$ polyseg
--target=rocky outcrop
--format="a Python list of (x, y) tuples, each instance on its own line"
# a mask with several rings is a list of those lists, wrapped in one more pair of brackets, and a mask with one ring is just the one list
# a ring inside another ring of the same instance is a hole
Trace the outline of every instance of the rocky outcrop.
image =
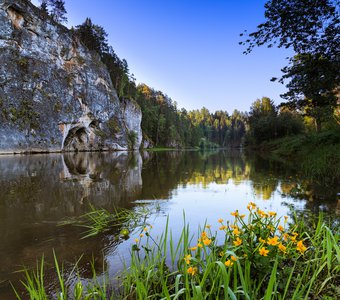
[(154, 147), (154, 143), (152, 141), (147, 135), (143, 134), (143, 137), (141, 147), (144, 149), (149, 149)]
[(119, 99), (110, 79), (109, 73), (96, 54), (91, 52), (79, 42), (72, 31), (41, 14), (41, 11), (26, 0), (0, 0), (0, 152), (33, 152), (109, 150), (123, 150), (140, 147), (142, 139), (141, 125), (141, 111), (137, 104), (128, 100)]

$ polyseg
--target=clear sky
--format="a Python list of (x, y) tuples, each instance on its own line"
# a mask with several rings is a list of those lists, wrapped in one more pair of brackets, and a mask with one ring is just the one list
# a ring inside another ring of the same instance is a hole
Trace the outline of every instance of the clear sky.
[[(129, 64), (130, 72), (134, 74), (137, 80), (165, 93), (178, 103), (179, 108), (184, 107), (189, 110), (205, 106), (212, 111), (220, 109), (231, 112), (235, 109), (247, 111), (254, 100), (263, 96), (269, 96), (277, 104), (281, 102), (280, 94), (285, 91), (284, 86), (278, 83), (269, 82), (271, 77), (280, 77), (281, 69), (287, 62), (285, 58), (291, 54), (287, 50), (261, 47), (256, 49), (249, 55), (243, 55), (244, 47), (237, 44), (242, 38), (238, 36), (243, 30), (254, 31), (259, 23), (264, 22), (264, 0), (115, 0), (65, 0), (68, 13), (68, 27), (80, 24), (89, 16), (95, 24), (103, 26), (109, 35), (109, 41), (120, 58), (125, 58)], [(37, 4), (39, 0), (33, 0)]]

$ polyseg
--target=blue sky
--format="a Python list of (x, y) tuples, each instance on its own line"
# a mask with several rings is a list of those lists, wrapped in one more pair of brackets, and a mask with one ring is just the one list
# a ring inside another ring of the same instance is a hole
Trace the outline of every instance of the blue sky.
[(82, 23), (86, 17), (90, 17), (94, 23), (103, 26), (109, 35), (109, 41), (120, 58), (125, 58), (137, 80), (165, 93), (178, 103), (179, 108), (184, 107), (189, 110), (205, 106), (212, 111), (220, 109), (231, 112), (235, 109), (247, 111), (254, 100), (263, 96), (269, 96), (277, 104), (281, 102), (279, 95), (286, 90), (282, 84), (269, 82), (271, 77), (279, 77), (281, 73), (280, 69), (288, 63), (285, 58), (291, 54), (285, 49), (256, 48), (250, 55), (242, 54), (244, 48), (237, 43), (242, 39), (238, 36), (244, 30), (253, 31), (264, 19), (264, 0), (241, 0), (237, 1), (225, 0), (104, 0), (97, 1), (88, 0), (65, 0), (68, 13), (68, 27)]

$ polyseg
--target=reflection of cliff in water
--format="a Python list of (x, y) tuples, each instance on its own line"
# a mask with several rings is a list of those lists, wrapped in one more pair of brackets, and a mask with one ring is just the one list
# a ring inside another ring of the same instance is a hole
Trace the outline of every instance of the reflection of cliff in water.
[(256, 156), (250, 156), (246, 158), (239, 152), (209, 152), (187, 151), (173, 151), (169, 152), (142, 152), (143, 160), (139, 153), (124, 152), (106, 153), (75, 153), (48, 155), (16, 156), (0, 157), (0, 187), (1, 191), (0, 200), (0, 218), (14, 224), (35, 221), (51, 221), (60, 220), (68, 216), (75, 216), (87, 212), (89, 203), (101, 208), (112, 209), (116, 207), (133, 207), (133, 200), (148, 199), (169, 199), (178, 186), (199, 185), (206, 189), (210, 183), (225, 184), (231, 181), (236, 185), (247, 180), (252, 185), (255, 195), (261, 199), (270, 199), (278, 189), (282, 194), (299, 199), (307, 199), (307, 206), (320, 205), (324, 202), (333, 209), (336, 202), (336, 187), (324, 187), (297, 176), (294, 170), (276, 162)]
[(116, 207), (129, 207), (131, 200), (135, 200), (138, 196), (142, 188), (142, 179), (141, 175), (142, 165), (142, 159), (139, 153), (120, 152), (116, 152), (109, 155), (102, 153), (81, 153), (65, 154), (63, 157), (64, 168), (60, 175), (60, 179), (63, 180), (65, 189), (72, 190), (80, 188), (83, 194), (79, 198), (80, 203), (88, 202), (97, 207), (113, 208)]
[[(2, 287), (6, 290), (10, 288), (7, 280), (16, 278), (20, 275), (12, 273), (24, 265), (33, 267), (37, 258), (45, 254), (46, 260), (52, 262), (52, 248), (61, 260), (67, 263), (72, 263), (76, 257), (84, 254), (84, 262), (91, 261), (93, 252), (95, 255), (95, 264), (97, 271), (103, 266), (103, 255), (98, 255), (107, 249), (113, 252), (118, 242), (113, 236), (99, 236), (93, 239), (79, 240), (84, 229), (70, 226), (66, 227), (58, 227), (58, 222), (68, 217), (74, 217), (88, 212), (90, 203), (97, 207), (103, 207), (109, 210), (115, 207), (130, 207), (141, 191), (142, 185), (141, 173), (142, 167), (141, 155), (125, 152), (118, 153), (77, 153), (61, 155), (4, 156), (0, 157), (0, 235), (2, 239), (0, 246), (0, 258), (2, 262), (2, 267), (0, 271), (0, 296)], [(89, 267), (80, 265), (80, 272), (83, 277), (90, 276)]]
[[(94, 252), (99, 271), (107, 252), (113, 253), (118, 243), (114, 236), (109, 234), (101, 235), (91, 239), (79, 240), (80, 234), (85, 229), (73, 227), (57, 227), (58, 222), (68, 217), (76, 217), (89, 211), (89, 204), (109, 210), (120, 207), (133, 208), (136, 204), (135, 200), (171, 199), (173, 194), (186, 187), (209, 189), (209, 185), (230, 183), (241, 188), (245, 185), (251, 186), (256, 198), (271, 200), (275, 193), (296, 199), (303, 199), (306, 208), (315, 212), (320, 209), (336, 212), (339, 207), (336, 197), (337, 187), (326, 187), (299, 177), (294, 169), (283, 164), (253, 155), (245, 157), (241, 152), (225, 152), (171, 151), (169, 152), (150, 152), (136, 153), (126, 152), (104, 153), (77, 153), (19, 156), (0, 156), (0, 234), (2, 238), (0, 245), (0, 258), (2, 265), (0, 272), (0, 299), (2, 280), (14, 276), (12, 272), (21, 268), (22, 264), (34, 266), (35, 260), (45, 253), (45, 257), (51, 261), (51, 249), (54, 248), (60, 260), (70, 263), (77, 257), (84, 253), (84, 262), (90, 261)], [(81, 275), (87, 278), (89, 267), (81, 265)], [(160, 208), (166, 208), (166, 204)]]
[(43, 219), (60, 219), (61, 217), (77, 215), (86, 212), (89, 207), (84, 203), (91, 203), (98, 207), (111, 208), (115, 206), (130, 206), (129, 201), (134, 200), (141, 190), (142, 186), (141, 172), (142, 168), (142, 160), (140, 155), (125, 152), (111, 154), (95, 153), (79, 153), (60, 155), (42, 155), (1, 157), (0, 162), (1, 173), (0, 182), (1, 195), (0, 200), (1, 212), (15, 210), (17, 215), (22, 210), (26, 218)]

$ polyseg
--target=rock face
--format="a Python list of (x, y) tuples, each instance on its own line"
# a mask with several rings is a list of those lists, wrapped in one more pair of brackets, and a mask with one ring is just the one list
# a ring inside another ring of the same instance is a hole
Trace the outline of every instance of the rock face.
[(71, 31), (41, 14), (40, 10), (25, 0), (0, 0), (0, 153), (27, 152), (113, 150), (139, 149), (142, 140), (141, 123), (141, 111), (137, 104), (129, 100), (119, 99), (110, 79), (109, 73), (96, 54), (91, 52), (81, 44)]

